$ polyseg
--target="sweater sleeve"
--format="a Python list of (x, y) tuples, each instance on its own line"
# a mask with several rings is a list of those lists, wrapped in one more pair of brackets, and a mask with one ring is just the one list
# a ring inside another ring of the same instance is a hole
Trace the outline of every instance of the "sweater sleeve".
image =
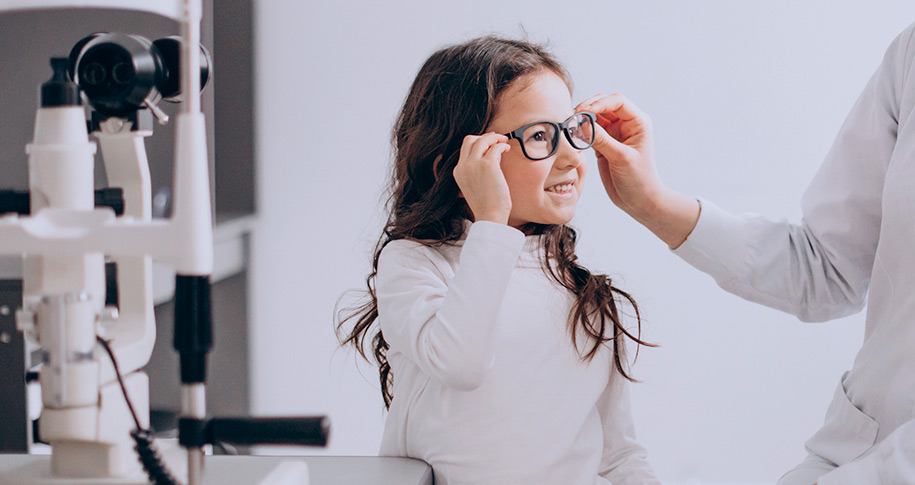
[(896, 144), (900, 108), (899, 101), (905, 81), (905, 66), (911, 61), (906, 54), (913, 27), (909, 27), (889, 46), (882, 63), (861, 94), (840, 130), (834, 143), (802, 199), (803, 220), (801, 224), (771, 221), (754, 215), (734, 216), (703, 200), (700, 218), (694, 231), (675, 253), (697, 268), (710, 274), (722, 288), (749, 300), (791, 313), (806, 321), (822, 321), (857, 312), (863, 308), (880, 233), (882, 214), (882, 197), (885, 174)]
[(470, 390), (479, 386), (494, 362), (493, 334), (495, 324), (512, 271), (524, 244), (524, 234), (506, 225), (482, 221), (472, 224), (461, 251), (459, 263), (452, 276), (449, 264), (437, 250), (409, 241), (393, 241), (380, 254), (376, 287), (380, 325), (391, 352), (400, 352), (429, 376), (452, 388)]
[(646, 450), (635, 440), (635, 431), (631, 413), (629, 390), (629, 382), (614, 370), (611, 374), (610, 382), (598, 400), (598, 408), (604, 432), (604, 446), (599, 473), (600, 477), (607, 479), (614, 485), (661, 485), (648, 461)]

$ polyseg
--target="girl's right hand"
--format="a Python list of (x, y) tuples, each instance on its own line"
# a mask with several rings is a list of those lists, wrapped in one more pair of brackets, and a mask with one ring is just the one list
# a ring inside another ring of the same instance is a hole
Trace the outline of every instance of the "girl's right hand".
[(501, 155), (511, 148), (506, 136), (490, 132), (483, 135), (468, 135), (463, 140), (459, 160), (453, 171), (454, 178), (473, 214), (475, 221), (483, 220), (507, 224), (512, 206), (509, 189), (501, 169)]

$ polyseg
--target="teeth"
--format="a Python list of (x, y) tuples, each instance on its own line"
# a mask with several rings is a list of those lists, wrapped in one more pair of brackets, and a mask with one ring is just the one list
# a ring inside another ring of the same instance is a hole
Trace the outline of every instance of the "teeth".
[(570, 192), (574, 189), (574, 184), (569, 183), (567, 184), (561, 184), (550, 187), (545, 190), (558, 193), (565, 193)]

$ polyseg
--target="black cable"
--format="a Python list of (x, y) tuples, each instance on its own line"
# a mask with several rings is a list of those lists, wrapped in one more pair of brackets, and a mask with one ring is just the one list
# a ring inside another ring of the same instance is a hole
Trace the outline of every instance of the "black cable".
[(97, 336), (97, 340), (102, 346), (104, 348), (110, 359), (116, 376), (119, 383), (127, 405), (129, 409), (137, 429), (138, 430), (143, 429), (129, 397), (124, 383), (115, 357), (110, 347), (110, 342), (104, 339), (100, 336)]
[(131, 436), (136, 443), (135, 449), (139, 456), (140, 461), (150, 480), (157, 485), (181, 485), (179, 481), (173, 477), (170, 471), (164, 463), (153, 441), (153, 438), (147, 430), (136, 429), (131, 432)]
[(139, 459), (151, 482), (157, 485), (181, 485), (179, 481), (173, 476), (166, 466), (153, 442), (153, 438), (149, 430), (143, 430), (128, 394), (115, 357), (110, 347), (110, 342), (97, 335), (97, 340), (105, 350), (109, 357), (127, 405), (137, 428), (129, 433), (135, 442), (135, 449), (139, 455)]

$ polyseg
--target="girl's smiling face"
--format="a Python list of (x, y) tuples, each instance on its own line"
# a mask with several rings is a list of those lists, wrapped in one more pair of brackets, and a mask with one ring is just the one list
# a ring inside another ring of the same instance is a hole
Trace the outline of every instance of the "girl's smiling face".
[[(582, 190), (587, 168), (582, 151), (573, 147), (564, 135), (559, 137), (558, 147), (553, 155), (543, 160), (532, 161), (523, 154), (519, 141), (515, 139), (508, 141), (512, 149), (502, 154), (501, 168), (510, 191), (512, 206), (508, 224), (516, 228), (528, 223), (549, 224), (567, 224), (572, 218)], [(561, 77), (549, 70), (541, 70), (516, 79), (499, 97), (496, 112), (487, 130), (502, 134), (508, 133), (529, 123), (540, 121), (550, 121), (561, 123), (573, 114), (570, 91)]]

